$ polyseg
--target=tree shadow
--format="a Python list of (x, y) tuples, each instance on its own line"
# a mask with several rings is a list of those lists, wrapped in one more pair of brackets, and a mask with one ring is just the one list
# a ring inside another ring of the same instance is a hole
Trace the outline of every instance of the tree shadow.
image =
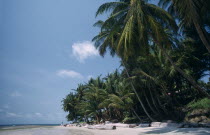
[(166, 127), (162, 128), (153, 128), (152, 131), (147, 131), (143, 133), (148, 134), (173, 134), (171, 133), (180, 134), (178, 133), (182, 134), (186, 134), (201, 135), (210, 135), (210, 128), (177, 128)]

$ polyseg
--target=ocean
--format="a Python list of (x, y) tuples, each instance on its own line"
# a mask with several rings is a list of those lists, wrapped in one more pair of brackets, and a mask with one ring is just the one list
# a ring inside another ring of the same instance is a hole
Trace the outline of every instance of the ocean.
[(12, 127), (10, 128), (15, 127), (19, 128), (17, 127), (28, 126), (58, 126), (61, 124), (10, 124), (6, 125), (0, 125), (0, 129), (4, 128), (3, 129), (6, 127)]

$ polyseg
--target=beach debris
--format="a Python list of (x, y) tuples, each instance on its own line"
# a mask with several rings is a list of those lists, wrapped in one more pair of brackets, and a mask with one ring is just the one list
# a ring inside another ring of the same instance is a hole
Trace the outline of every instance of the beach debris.
[(86, 127), (89, 129), (93, 129), (106, 130), (115, 130), (116, 128), (116, 126), (104, 125), (91, 125), (90, 127), (90, 125)]
[(137, 124), (129, 124), (129, 128), (133, 128), (137, 126)]
[(174, 127), (178, 128), (182, 126), (184, 124), (182, 123), (176, 123), (170, 120), (171, 121), (163, 122), (153, 122), (151, 123), (151, 127)]
[(152, 122), (151, 125), (151, 127), (160, 127), (161, 122)]
[(105, 124), (109, 124), (113, 122), (107, 121), (105, 121)]
[(106, 125), (119, 127), (128, 128), (129, 128), (129, 126), (130, 124), (117, 123), (109, 123), (111, 124), (106, 124)]
[(139, 127), (150, 127), (150, 123), (143, 123), (139, 124), (138, 128)]

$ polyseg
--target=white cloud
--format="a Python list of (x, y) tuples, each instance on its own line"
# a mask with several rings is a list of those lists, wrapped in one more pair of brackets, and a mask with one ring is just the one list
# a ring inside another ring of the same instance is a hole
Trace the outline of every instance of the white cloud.
[(22, 95), (20, 92), (16, 91), (12, 93), (9, 95), (12, 97), (21, 97)]
[(79, 62), (83, 63), (85, 59), (87, 59), (89, 57), (94, 56), (98, 56), (98, 51), (94, 46), (92, 42), (88, 41), (83, 41), (85, 42), (78, 42), (73, 44), (72, 47), (72, 51), (73, 55)]
[(57, 73), (58, 76), (63, 77), (77, 78), (81, 79), (82, 78), (84, 77), (79, 73), (75, 71), (71, 70), (59, 70)]
[(23, 117), (20, 115), (15, 113), (7, 112), (6, 115), (8, 117)]
[(44, 116), (40, 113), (35, 113), (35, 116), (41, 117)]

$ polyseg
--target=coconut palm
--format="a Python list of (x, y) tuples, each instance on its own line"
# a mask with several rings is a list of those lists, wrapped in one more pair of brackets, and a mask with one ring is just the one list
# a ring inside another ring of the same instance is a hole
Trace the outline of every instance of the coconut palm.
[[(121, 120), (126, 116), (124, 116), (127, 111), (132, 109), (133, 103), (132, 96), (135, 94), (131, 92), (130, 88), (130, 84), (128, 83), (127, 83), (126, 79), (120, 77), (115, 79), (113, 86), (115, 91), (114, 92), (109, 94), (107, 99), (106, 99), (98, 105), (102, 108), (106, 108), (106, 110), (111, 110), (113, 111), (108, 113), (111, 115), (115, 114), (115, 119)], [(106, 77), (108, 78), (111, 76), (109, 75)], [(110, 88), (108, 85), (107, 89)], [(110, 74), (113, 75), (115, 74)], [(108, 81), (107, 79), (106, 81)], [(108, 84), (107, 82), (106, 84)]]
[(107, 48), (111, 49), (111, 54), (117, 53), (122, 59), (122, 61), (127, 60), (130, 56), (135, 55), (145, 55), (149, 53), (149, 46), (152, 43), (160, 48), (165, 56), (169, 61), (176, 71), (178, 72), (187, 80), (202, 94), (206, 96), (209, 96), (194, 80), (191, 76), (186, 74), (181, 68), (179, 68), (169, 55), (167, 52), (167, 50), (171, 49), (174, 42), (171, 37), (171, 32), (176, 31), (177, 28), (174, 20), (167, 12), (160, 8), (152, 4), (149, 4), (142, 0), (121, 0), (118, 2), (114, 2), (106, 3), (99, 7), (98, 11), (97, 11), (96, 15), (104, 13), (105, 11), (112, 10), (110, 17), (104, 22), (100, 21), (94, 25), (101, 27), (101, 32), (97, 36), (92, 39), (96, 42), (96, 47), (99, 47), (100, 54), (103, 56)]
[(111, 94), (116, 94), (116, 92), (115, 85), (120, 81), (121, 75), (118, 71), (119, 70), (115, 70), (115, 72), (107, 75), (104, 79), (105, 88), (108, 93)]
[(99, 108), (99, 104), (105, 100), (107, 96), (107, 92), (103, 89), (104, 85), (104, 84), (100, 78), (100, 76), (95, 79), (90, 79), (90, 80), (87, 85), (86, 83), (86, 89), (83, 98), (85, 100), (81, 101), (81, 102), (79, 106), (80, 110), (85, 116), (94, 117), (95, 117), (96, 120), (98, 124), (99, 123), (102, 117), (102, 111), (100, 107)]
[(78, 117), (76, 105), (78, 104), (78, 100), (75, 94), (73, 93), (71, 93), (67, 95), (65, 99), (62, 100), (63, 105), (63, 109), (64, 111), (70, 113), (67, 115), (67, 119), (70, 121), (77, 121), (77, 115)]
[[(99, 47), (99, 51), (102, 56), (106, 53), (106, 49), (109, 48), (112, 56), (113, 55), (116, 53), (123, 59), (128, 55), (123, 55), (123, 53), (119, 53), (117, 50), (120, 48), (117, 45), (118, 39), (121, 35), (120, 32), (124, 30), (121, 28), (125, 26), (123, 26), (124, 24), (123, 22), (126, 18), (126, 13), (128, 12), (130, 1), (121, 1), (119, 2), (112, 2), (103, 4), (99, 9), (96, 14), (97, 15), (102, 13), (110, 8), (115, 8), (112, 13), (111, 17), (104, 22), (103, 21), (99, 21), (94, 25), (101, 27), (101, 32), (95, 37), (93, 39), (95, 42), (96, 47)], [(149, 114), (144, 106), (144, 105), (135, 88), (131, 82), (131, 84), (133, 89), (142, 107), (149, 118), (153, 121), (155, 120), (149, 115)], [(135, 49), (130, 48), (133, 46), (128, 46), (132, 44), (126, 44), (129, 45), (123, 48), (128, 48), (131, 50), (125, 49), (124, 53), (127, 53), (127, 51), (132, 52), (132, 50), (134, 55), (135, 53)], [(126, 69), (128, 77), (130, 77), (129, 73), (128, 73), (127, 69)], [(125, 68), (126, 68), (124, 63), (122, 59), (122, 63), (123, 63)], [(132, 33), (132, 29), (131, 32), (129, 33)]]
[(210, 43), (209, 39), (210, 39), (209, 35), (205, 29), (206, 25), (210, 25), (205, 23), (206, 18), (209, 18), (209, 9), (210, 1), (208, 0), (160, 0), (159, 5), (163, 7), (168, 7), (168, 11), (176, 16), (180, 19), (180, 28), (183, 28), (183, 26), (189, 28), (193, 25), (196, 29), (197, 33), (198, 33), (201, 40), (205, 46), (209, 53), (210, 53)]

